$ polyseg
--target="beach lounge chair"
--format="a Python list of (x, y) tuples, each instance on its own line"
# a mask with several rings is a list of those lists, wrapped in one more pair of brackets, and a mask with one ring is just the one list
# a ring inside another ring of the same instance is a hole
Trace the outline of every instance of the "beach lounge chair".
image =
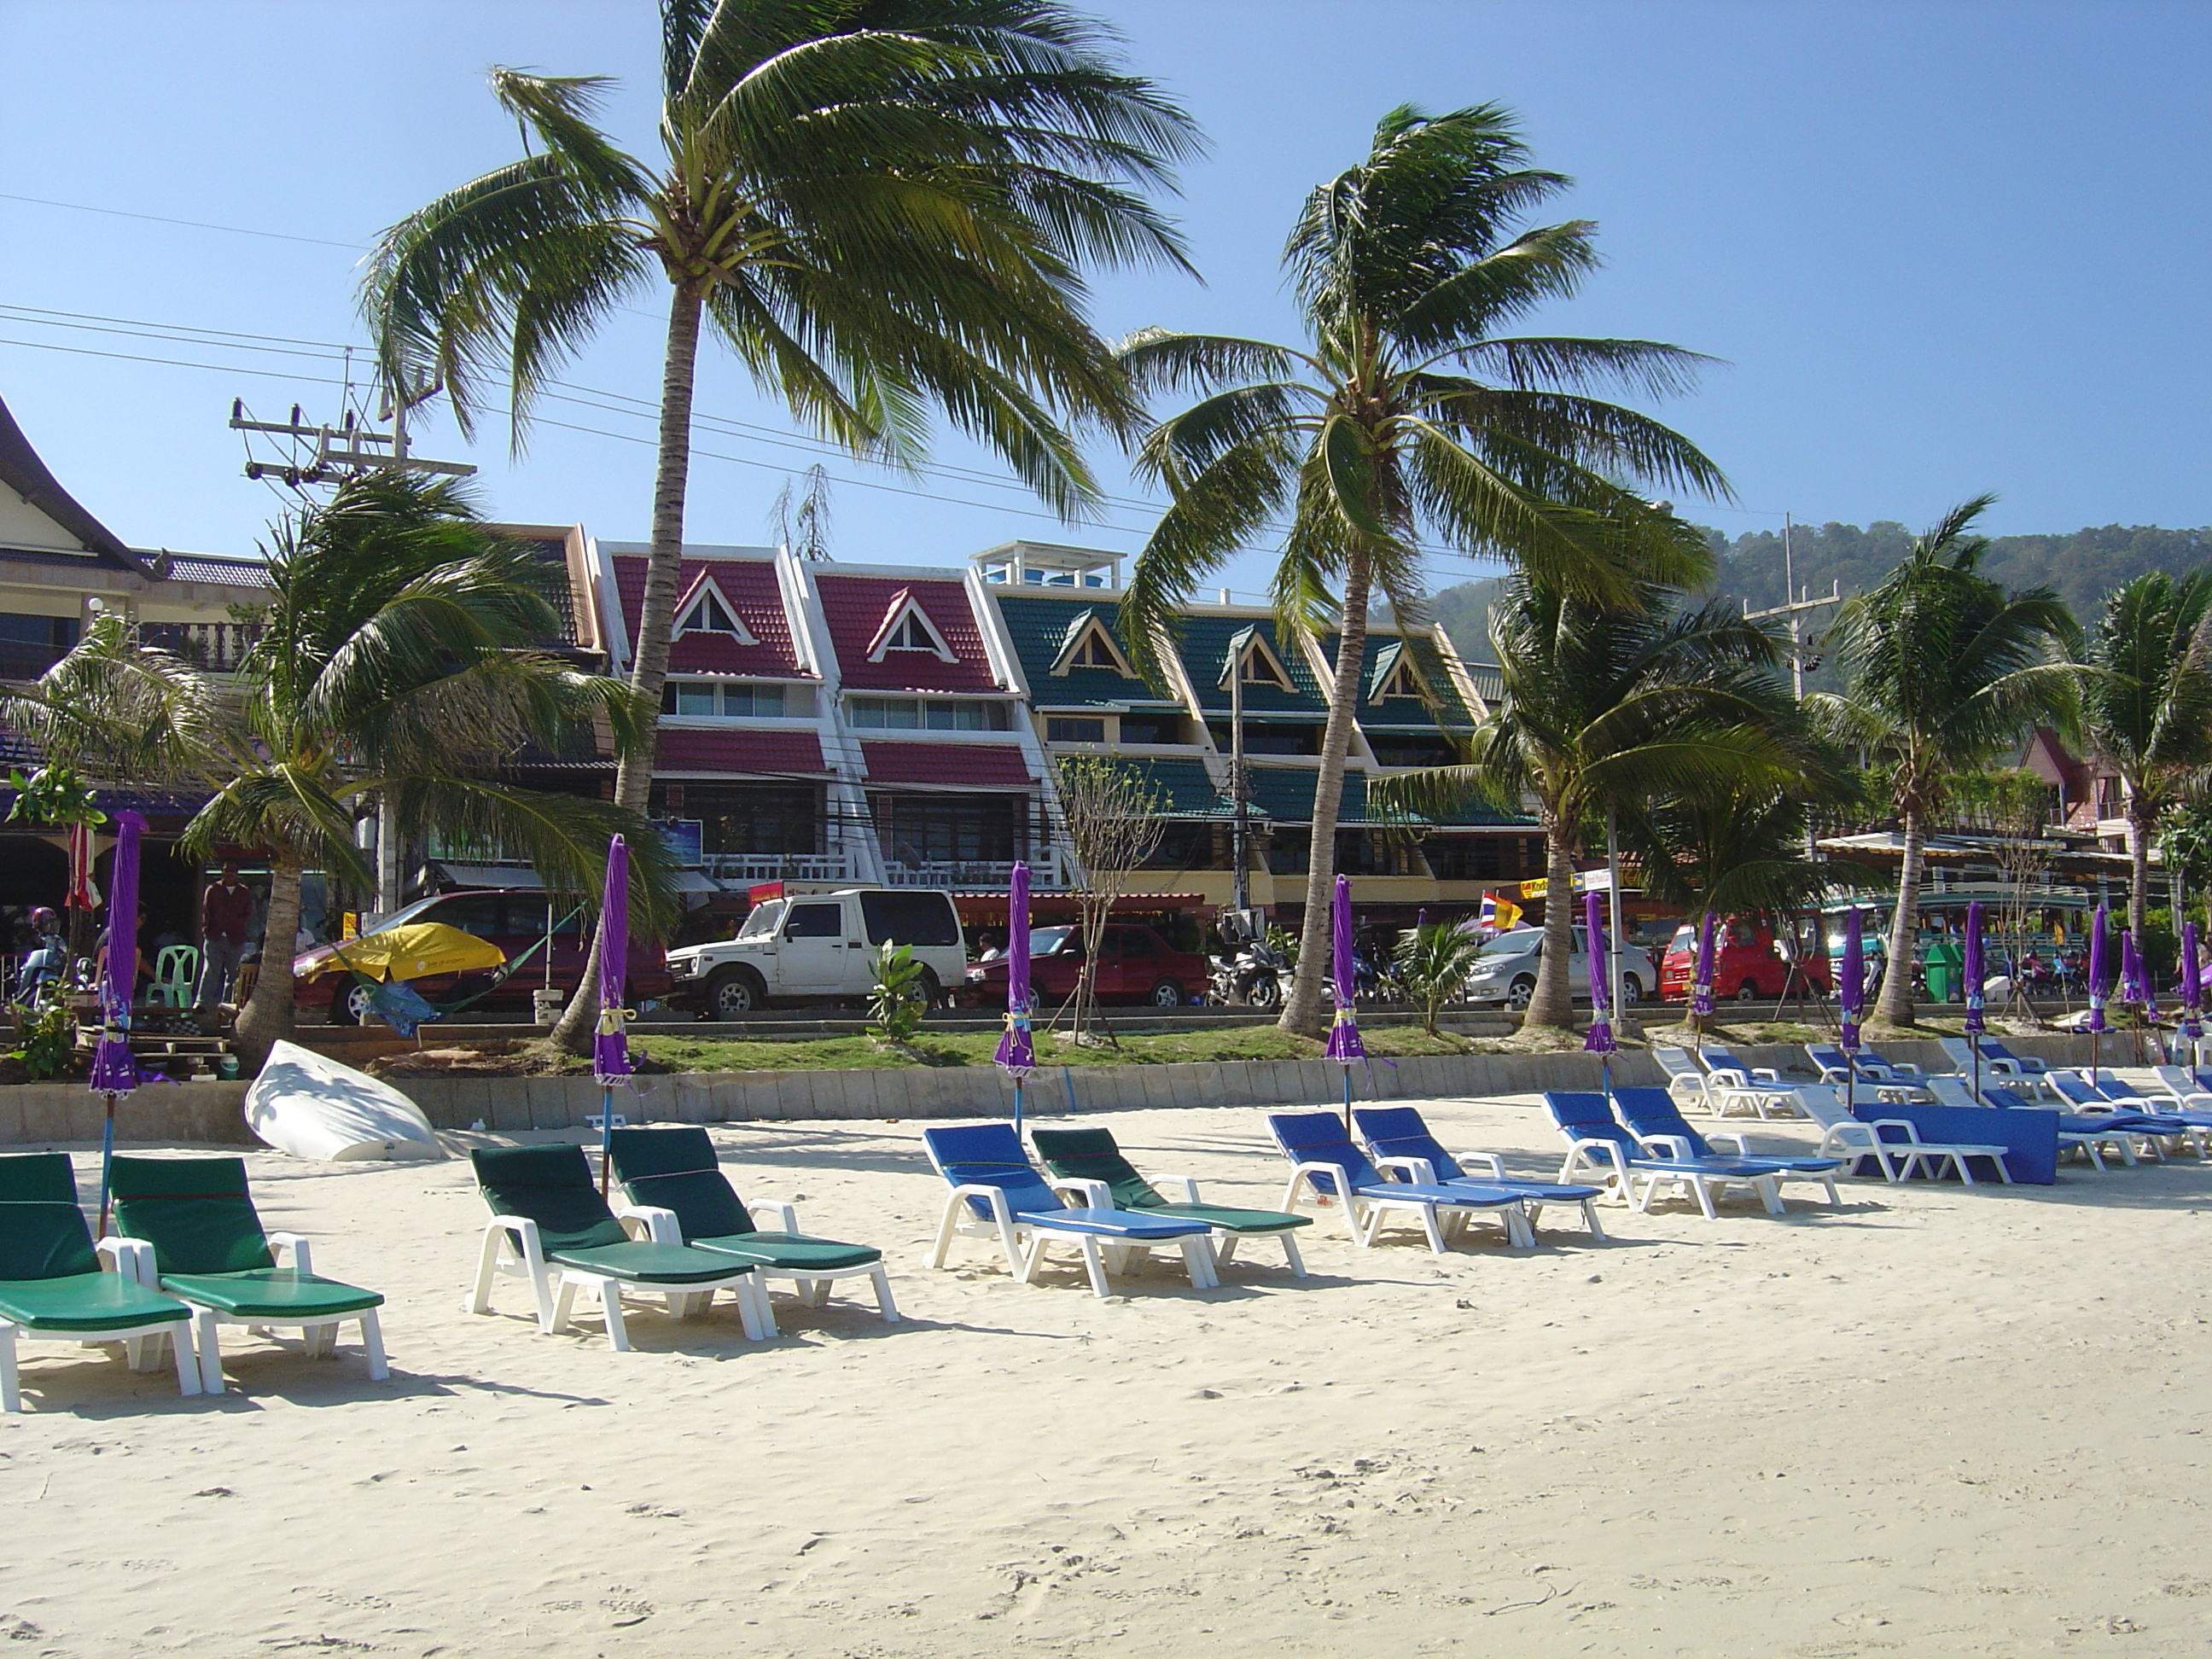
[[(1203, 1222), (1211, 1228), (1216, 1265), (1229, 1265), (1242, 1238), (1273, 1237), (1284, 1246), (1287, 1264), (1295, 1277), (1305, 1276), (1295, 1233), (1313, 1223), (1313, 1218), (1281, 1212), (1248, 1209), (1204, 1203), (1195, 1178), (1182, 1175), (1139, 1172), (1120, 1150), (1110, 1131), (1103, 1127), (1034, 1129), (1030, 1136), (1038, 1156), (1066, 1190), (1080, 1188), (1087, 1205)], [(1179, 1191), (1182, 1198), (1171, 1200), (1157, 1190), (1154, 1182)]]
[(2017, 1055), (1998, 1040), (1984, 1036), (1978, 1039), (1967, 1038), (1942, 1040), (1946, 1053), (1961, 1070), (1971, 1069), (1973, 1046), (1978, 1046), (1984, 1072), (1993, 1069), (2016, 1076), (2039, 1076), (2051, 1069), (2048, 1062), (2035, 1057)]
[[(755, 1267), (758, 1282), (789, 1279), (805, 1305), (823, 1306), (839, 1279), (865, 1277), (872, 1281), (878, 1310), (888, 1323), (898, 1318), (879, 1249), (814, 1237), (799, 1231), (795, 1206), (787, 1202), (756, 1200), (756, 1206), (774, 1215), (779, 1230), (763, 1231), (724, 1174), (708, 1133), (702, 1127), (615, 1127), (609, 1133), (614, 1173), (629, 1201), (614, 1208), (617, 1220), (643, 1222), (652, 1243), (687, 1246), (733, 1256)], [(763, 1296), (756, 1302), (768, 1335), (775, 1334), (774, 1316)]]
[(0, 1157), (0, 1413), (20, 1412), (18, 1344), (28, 1339), (90, 1346), (119, 1342), (131, 1370), (146, 1372), (159, 1365), (165, 1345), (173, 1357), (180, 1395), (192, 1396), (202, 1393), (201, 1374), (191, 1335), (191, 1310), (180, 1301), (146, 1287), (131, 1264), (140, 1248), (129, 1241), (111, 1238), (95, 1245), (78, 1204), (73, 1169), (66, 1153), (39, 1153)]
[(1727, 1116), (1736, 1108), (1747, 1106), (1752, 1115), (1762, 1118), (1795, 1116), (1796, 1109), (1790, 1086), (1783, 1083), (1776, 1068), (1748, 1066), (1723, 1048), (1710, 1044), (1699, 1046), (1696, 1057), (1705, 1069), (1707, 1096), (1713, 1115)]
[[(1518, 1193), (1533, 1231), (1539, 1224), (1543, 1206), (1560, 1205), (1578, 1210), (1594, 1242), (1607, 1242), (1595, 1206), (1605, 1190), (1601, 1187), (1507, 1179), (1498, 1154), (1485, 1152), (1448, 1152), (1429, 1130), (1419, 1109), (1409, 1107), (1372, 1107), (1354, 1109), (1354, 1122), (1377, 1167), (1387, 1172), (1402, 1172), (1407, 1180), (1421, 1185), (1476, 1186)], [(1471, 1174), (1464, 1165), (1484, 1165), (1486, 1174)]]
[(681, 1318), (705, 1311), (717, 1290), (731, 1290), (747, 1338), (759, 1340), (767, 1334), (756, 1304), (763, 1296), (754, 1265), (726, 1254), (635, 1238), (602, 1197), (581, 1147), (574, 1144), (473, 1149), (470, 1154), (481, 1194), (492, 1214), (485, 1227), (468, 1311), (489, 1314), (495, 1279), (502, 1273), (530, 1280), (540, 1331), (554, 1334), (568, 1329), (578, 1293), (591, 1295), (602, 1308), (609, 1346), (618, 1352), (629, 1351), (622, 1297), (663, 1296), (671, 1316)]
[(1742, 1133), (1716, 1132), (1711, 1140), (1735, 1144), (1718, 1149), (1683, 1118), (1662, 1088), (1632, 1086), (1615, 1088), (1612, 1097), (1620, 1118), (1647, 1148), (1664, 1151), (1683, 1159), (1730, 1159), (1771, 1173), (1778, 1187), (1790, 1181), (1807, 1181), (1823, 1188), (1832, 1206), (1841, 1206), (1835, 1176), (1842, 1160), (1830, 1157), (1781, 1156), (1753, 1153)]
[(2067, 1113), (2056, 1107), (2026, 1097), (2009, 1087), (1985, 1083), (1978, 1102), (1964, 1082), (1959, 1079), (1935, 1079), (1938, 1104), (1960, 1107), (2050, 1111), (2057, 1115), (2060, 1148), (2078, 1151), (2099, 1172), (2106, 1170), (2101, 1149), (2110, 1148), (2130, 1167), (2137, 1162), (2136, 1142), (2142, 1138), (2130, 1133), (2124, 1121), (2111, 1113), (2099, 1116)]
[(2212, 1115), (2192, 1115), (2185, 1110), (2166, 1111), (2108, 1077), (2093, 1084), (2085, 1074), (2051, 1069), (2041, 1079), (2066, 1105), (2087, 1116), (2110, 1112), (2145, 1133), (2162, 1158), (2166, 1150), (2185, 1142), (2201, 1156), (2203, 1152), (2203, 1130), (2212, 1124)]
[(1280, 1206), (1289, 1211), (1304, 1191), (1318, 1200), (1340, 1200), (1352, 1238), (1363, 1248), (1372, 1247), (1385, 1220), (1394, 1215), (1418, 1216), (1432, 1254), (1443, 1255), (1447, 1237), (1459, 1232), (1470, 1218), (1492, 1213), (1503, 1224), (1510, 1245), (1533, 1248), (1535, 1240), (1522, 1198), (1514, 1192), (1467, 1184), (1425, 1184), (1388, 1180), (1356, 1144), (1346, 1136), (1340, 1118), (1332, 1112), (1270, 1113), (1267, 1122), (1279, 1150), (1294, 1167)]
[[(1622, 1200), (1644, 1212), (1662, 1185), (1691, 1194), (1707, 1219), (1717, 1218), (1713, 1199), (1734, 1184), (1749, 1187), (1770, 1214), (1784, 1212), (1774, 1174), (1729, 1158), (1692, 1159), (1658, 1155), (1615, 1118), (1606, 1096), (1593, 1091), (1546, 1091), (1546, 1106), (1570, 1148), (1559, 1179), (1568, 1182), (1585, 1170), (1603, 1178)], [(1640, 1197), (1636, 1184), (1639, 1176), (1644, 1183)]]
[(2188, 1109), (2212, 1110), (2212, 1072), (2194, 1069), (2182, 1065), (2159, 1065), (2151, 1068), (2153, 1075), (2169, 1094)]
[(117, 1155), (110, 1169), (116, 1231), (149, 1247), (137, 1257), (141, 1281), (191, 1306), (203, 1390), (216, 1395), (225, 1392), (219, 1344), (221, 1324), (299, 1328), (310, 1357), (331, 1357), (342, 1324), (357, 1324), (371, 1381), (388, 1376), (377, 1311), (382, 1295), (314, 1273), (309, 1241), (301, 1234), (264, 1232), (249, 1193), (244, 1160), (236, 1157), (174, 1158)]
[[(1925, 1097), (1917, 1068), (1877, 1060), (1863, 1049), (1856, 1057), (1856, 1072), (1859, 1085), (1881, 1099), (1899, 1102)], [(1803, 1045), (1808, 1056), (1820, 1073), (1820, 1082), (1825, 1085), (1844, 1085), (1853, 1070), (1850, 1058), (1838, 1044), (1809, 1042)]]
[(1679, 1107), (1711, 1109), (1705, 1073), (1686, 1048), (1655, 1046), (1650, 1054), (1666, 1073), (1668, 1091)]
[[(1047, 1247), (1054, 1242), (1072, 1243), (1079, 1249), (1091, 1289), (1102, 1300), (1109, 1295), (1106, 1272), (1140, 1263), (1154, 1247), (1173, 1246), (1181, 1251), (1194, 1289), (1215, 1285), (1209, 1225), (1200, 1220), (1103, 1206), (1072, 1204), (1032, 1166), (1012, 1124), (1000, 1122), (924, 1130), (922, 1139), (933, 1164), (951, 1188), (930, 1261), (933, 1267), (943, 1267), (955, 1237), (986, 1237), (1000, 1243), (1010, 1270), (1022, 1283), (1032, 1283)], [(1082, 1192), (1085, 1183), (1071, 1182), (1065, 1190)]]
[(2004, 1184), (2012, 1184), (2005, 1147), (1996, 1144), (1936, 1143), (1923, 1141), (1915, 1123), (1903, 1119), (1859, 1119), (1845, 1109), (1841, 1096), (1832, 1085), (1802, 1085), (1796, 1091), (1800, 1109), (1824, 1131), (1819, 1152), (1844, 1157), (1856, 1164), (1871, 1156), (1887, 1180), (1893, 1183), (1911, 1177), (1917, 1170), (1938, 1179), (1946, 1161), (1966, 1185), (1976, 1184), (1968, 1159), (1979, 1157), (1993, 1161)]

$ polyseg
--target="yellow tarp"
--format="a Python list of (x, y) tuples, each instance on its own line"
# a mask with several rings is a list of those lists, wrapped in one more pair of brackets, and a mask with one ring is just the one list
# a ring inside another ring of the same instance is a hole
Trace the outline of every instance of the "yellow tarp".
[(507, 960), (502, 951), (489, 942), (442, 923), (418, 921), (341, 943), (321, 971), (342, 971), (348, 966), (373, 980), (411, 980), (496, 967)]

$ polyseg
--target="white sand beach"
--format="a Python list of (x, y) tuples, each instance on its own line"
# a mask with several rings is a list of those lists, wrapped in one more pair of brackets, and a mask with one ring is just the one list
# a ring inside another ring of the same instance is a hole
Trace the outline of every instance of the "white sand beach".
[[(1304, 1235), (1311, 1278), (1294, 1281), (1273, 1247), (1250, 1246), (1216, 1291), (1195, 1294), (1167, 1263), (1096, 1301), (1069, 1258), (1025, 1287), (977, 1243), (940, 1273), (925, 1264), (945, 1189), (921, 1157), (917, 1123), (717, 1125), (713, 1135), (742, 1192), (799, 1200), (808, 1231), (884, 1246), (906, 1323), (884, 1325), (864, 1300), (807, 1310), (779, 1295), (780, 1340), (746, 1344), (725, 1299), (704, 1322), (633, 1312), (634, 1353), (610, 1352), (594, 1313), (562, 1338), (538, 1334), (520, 1281), (503, 1281), (496, 1317), (462, 1311), (483, 1215), (466, 1165), (312, 1165), (256, 1153), (250, 1175), (267, 1224), (313, 1235), (319, 1271), (384, 1290), (392, 1380), (368, 1383), (354, 1346), (330, 1363), (231, 1330), (228, 1395), (194, 1401), (94, 1352), (27, 1346), (25, 1413), (0, 1422), (0, 1624), (21, 1654), (941, 1656), (1031, 1653), (1697, 1655), (2197, 1654), (2212, 1640), (2212, 1564), (2203, 1545), (2212, 1307), (2191, 1264), (2212, 1233), (2212, 1170), (2191, 1160), (2009, 1189), (1847, 1183), (1840, 1212), (1792, 1193), (1782, 1221), (1739, 1202), (1711, 1224), (1686, 1205), (1604, 1212), (1615, 1243), (1595, 1247), (1557, 1211), (1537, 1252), (1509, 1251), (1490, 1227), (1439, 1261), (1407, 1231), (1363, 1252), (1334, 1214)], [(1256, 1109), (1101, 1114), (1143, 1167), (1189, 1171), (1219, 1200), (1273, 1206), (1284, 1178)], [(1557, 1139), (1529, 1101), (1425, 1104), (1448, 1145), (1498, 1146), (1518, 1173), (1554, 1170)]]

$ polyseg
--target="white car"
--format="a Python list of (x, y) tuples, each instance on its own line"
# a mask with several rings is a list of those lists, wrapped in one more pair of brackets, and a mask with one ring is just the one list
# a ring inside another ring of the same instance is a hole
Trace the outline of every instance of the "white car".
[[(1467, 992), (1470, 1002), (1500, 1002), (1515, 1008), (1525, 1007), (1536, 989), (1545, 934), (1541, 927), (1521, 927), (1501, 933), (1486, 945), (1471, 974)], [(1650, 957), (1640, 948), (1625, 945), (1619, 946), (1621, 1000), (1625, 1006), (1634, 1006), (1656, 988), (1658, 975)], [(1578, 925), (1572, 928), (1572, 952), (1569, 969), (1570, 991), (1577, 997), (1589, 996), (1589, 963), (1585, 929)]]
[(732, 940), (680, 947), (667, 952), (667, 966), (675, 985), (666, 1000), (711, 1019), (725, 1020), (784, 1001), (846, 1000), (866, 998), (875, 986), (877, 955), (883, 944), (907, 945), (921, 965), (932, 1006), (942, 1001), (944, 986), (963, 984), (967, 966), (963, 932), (951, 895), (941, 890), (851, 889), (770, 899), (754, 908)]

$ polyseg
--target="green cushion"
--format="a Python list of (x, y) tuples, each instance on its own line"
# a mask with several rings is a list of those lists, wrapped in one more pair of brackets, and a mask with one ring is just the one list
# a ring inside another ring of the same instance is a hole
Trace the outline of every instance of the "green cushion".
[(549, 1261), (639, 1284), (681, 1285), (728, 1278), (748, 1265), (732, 1257), (689, 1248), (640, 1242), (627, 1242), (545, 1250)]
[(676, 1215), (682, 1235), (687, 1241), (752, 1233), (757, 1225), (721, 1172), (711, 1139), (703, 1127), (627, 1127), (612, 1130), (609, 1142), (615, 1171), (632, 1203), (668, 1209)]
[(63, 1202), (0, 1202), (0, 1279), (20, 1281), (56, 1279), (100, 1273), (101, 1266), (82, 1214), (72, 1199)]
[(67, 1153), (42, 1152), (0, 1157), (0, 1202), (57, 1202), (74, 1204), (78, 1200), (73, 1167)]
[(290, 1269), (265, 1268), (222, 1274), (163, 1274), (162, 1288), (185, 1300), (244, 1318), (264, 1319), (273, 1323), (323, 1319), (381, 1306), (385, 1298), (379, 1293), (318, 1276), (300, 1274)]
[(115, 1224), (118, 1233), (151, 1243), (161, 1274), (225, 1274), (274, 1267), (274, 1261), (249, 1193), (242, 1158), (157, 1158), (117, 1155), (111, 1164)]
[(143, 1286), (125, 1274), (96, 1271), (27, 1281), (0, 1281), (0, 1317), (33, 1331), (102, 1331), (190, 1319), (190, 1310), (180, 1303)]
[(549, 1258), (560, 1249), (585, 1249), (622, 1245), (629, 1236), (600, 1194), (580, 1146), (568, 1144), (530, 1146), (473, 1150), (470, 1155), (485, 1202), (495, 1214), (523, 1217), (538, 1223), (542, 1246)]
[(1037, 1152), (1053, 1174), (1064, 1179), (1099, 1181), (1108, 1184), (1112, 1206), (1126, 1210), (1154, 1210), (1167, 1203), (1120, 1152), (1110, 1130), (1097, 1127), (1033, 1130), (1031, 1138)]
[(786, 1232), (757, 1231), (729, 1236), (692, 1239), (693, 1246), (753, 1261), (765, 1267), (823, 1273), (861, 1269), (881, 1261), (880, 1249)]
[(1315, 1218), (1311, 1216), (1221, 1206), (1209, 1204), (1166, 1203), (1145, 1207), (1153, 1212), (1193, 1219), (1237, 1234), (1279, 1232), (1312, 1224)]

